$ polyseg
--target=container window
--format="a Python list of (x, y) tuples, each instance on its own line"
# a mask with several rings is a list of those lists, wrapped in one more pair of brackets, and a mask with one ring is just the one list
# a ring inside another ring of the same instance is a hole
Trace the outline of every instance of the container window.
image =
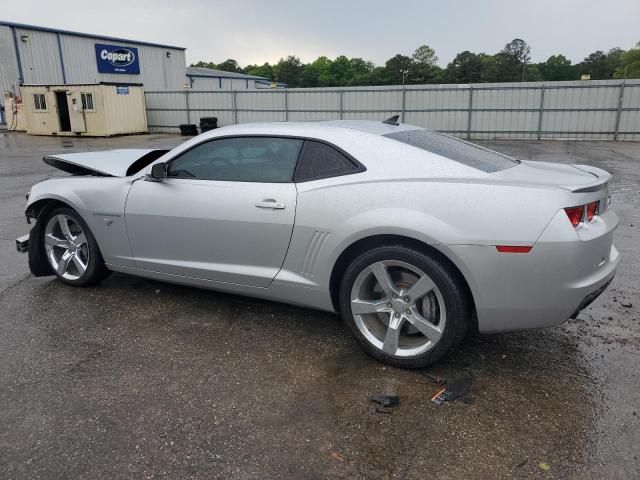
[(35, 110), (46, 110), (47, 108), (45, 95), (43, 94), (33, 94), (34, 102), (34, 106)]
[(92, 93), (81, 93), (82, 106), (83, 110), (94, 110), (93, 96)]

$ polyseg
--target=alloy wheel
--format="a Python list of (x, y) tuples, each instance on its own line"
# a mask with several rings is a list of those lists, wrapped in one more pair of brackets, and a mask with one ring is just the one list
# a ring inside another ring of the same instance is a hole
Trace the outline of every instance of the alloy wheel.
[(388, 260), (375, 262), (364, 269), (354, 281), (351, 292), (351, 311), (357, 327), (368, 342), (386, 354), (401, 357), (411, 357), (420, 355), (432, 349), (442, 337), (446, 323), (446, 311), (442, 294), (431, 278), (420, 269), (406, 262)]
[(51, 217), (45, 227), (44, 242), (46, 255), (52, 267), (59, 277), (69, 280), (78, 280), (86, 272), (89, 262), (89, 247), (86, 236), (82, 228), (76, 220), (70, 216), (62, 213)]

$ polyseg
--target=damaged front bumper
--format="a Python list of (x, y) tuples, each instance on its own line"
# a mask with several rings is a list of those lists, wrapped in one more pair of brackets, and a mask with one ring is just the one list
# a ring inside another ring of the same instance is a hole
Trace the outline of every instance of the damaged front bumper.
[(30, 236), (31, 235), (27, 234), (16, 239), (16, 247), (18, 252), (21, 253), (27, 253), (29, 249), (29, 240)]

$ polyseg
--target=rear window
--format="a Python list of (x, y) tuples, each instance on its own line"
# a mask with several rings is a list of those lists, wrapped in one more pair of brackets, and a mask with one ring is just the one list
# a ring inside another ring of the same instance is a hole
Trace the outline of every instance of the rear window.
[(388, 134), (384, 136), (447, 158), (488, 173), (504, 170), (516, 165), (520, 162), (510, 157), (453, 137), (429, 130), (407, 130)]

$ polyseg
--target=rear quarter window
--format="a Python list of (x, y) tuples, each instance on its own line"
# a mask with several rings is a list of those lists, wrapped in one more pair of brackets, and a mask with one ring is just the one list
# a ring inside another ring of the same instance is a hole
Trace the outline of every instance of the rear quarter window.
[(520, 162), (510, 157), (460, 139), (429, 130), (408, 130), (383, 135), (389, 138), (430, 152), (479, 170), (490, 173), (507, 169), (516, 165)]

